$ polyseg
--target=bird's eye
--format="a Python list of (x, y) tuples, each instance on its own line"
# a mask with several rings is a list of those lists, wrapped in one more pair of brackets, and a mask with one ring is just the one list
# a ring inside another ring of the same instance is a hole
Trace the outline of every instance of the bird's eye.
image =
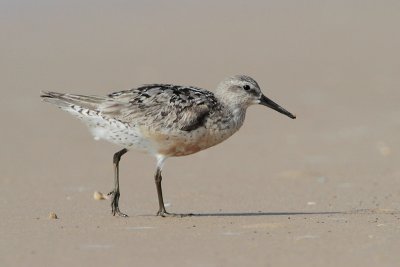
[(250, 89), (250, 86), (246, 84), (246, 85), (243, 86), (243, 89), (247, 91)]

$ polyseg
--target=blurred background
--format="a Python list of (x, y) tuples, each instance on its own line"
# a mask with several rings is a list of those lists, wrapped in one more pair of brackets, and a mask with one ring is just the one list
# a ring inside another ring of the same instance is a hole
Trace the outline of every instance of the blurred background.
[[(112, 155), (119, 149), (111, 144), (94, 141), (82, 123), (52, 106), (40, 102), (40, 90), (103, 95), (113, 91), (128, 89), (147, 83), (169, 83), (198, 86), (212, 91), (223, 78), (236, 74), (246, 74), (257, 80), (265, 94), (297, 116), (295, 121), (262, 106), (249, 108), (243, 128), (229, 140), (218, 146), (191, 156), (168, 160), (164, 172), (165, 197), (171, 211), (180, 212), (213, 213), (347, 211), (363, 209), (399, 210), (400, 204), (400, 169), (399, 165), (400, 99), (400, 1), (235, 1), (93, 1), (46, 1), (2, 0), (0, 4), (0, 109), (2, 116), (0, 162), (0, 206), (2, 235), (11, 238), (6, 242), (0, 242), (4, 255), (13, 252), (9, 245), (23, 247), (18, 263), (33, 262), (51, 250), (50, 262), (68, 263), (68, 256), (86, 257), (74, 252), (80, 241), (72, 239), (66, 246), (56, 242), (56, 233), (32, 234), (42, 227), (34, 224), (53, 210), (65, 217), (75, 216), (74, 224), (91, 220), (92, 216), (103, 216), (112, 230), (114, 222), (109, 214), (109, 204), (92, 201), (92, 193), (96, 190), (107, 192), (112, 188)], [(149, 156), (132, 151), (121, 161), (121, 209), (131, 215), (153, 214), (158, 210), (153, 178), (155, 161)], [(32, 249), (21, 240), (22, 228), (31, 242), (40, 244), (44, 249)], [(7, 256), (5, 262), (11, 264), (16, 259)], [(230, 257), (219, 256), (219, 264)]]

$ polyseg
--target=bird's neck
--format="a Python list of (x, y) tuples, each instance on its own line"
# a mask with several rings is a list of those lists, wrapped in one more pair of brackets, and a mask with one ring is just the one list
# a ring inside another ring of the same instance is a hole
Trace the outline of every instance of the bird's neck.
[(242, 125), (244, 121), (247, 108), (247, 106), (240, 102), (238, 99), (231, 95), (224, 94), (224, 93), (217, 90), (216, 95), (220, 103), (223, 107), (223, 111), (221, 115), (226, 118), (230, 118), (232, 126), (234, 126), (234, 131), (237, 131)]
[(237, 106), (237, 107), (229, 107), (232, 118), (232, 119), (235, 124), (237, 129), (239, 129), (242, 125), (244, 121), (246, 113), (246, 108), (241, 107)]

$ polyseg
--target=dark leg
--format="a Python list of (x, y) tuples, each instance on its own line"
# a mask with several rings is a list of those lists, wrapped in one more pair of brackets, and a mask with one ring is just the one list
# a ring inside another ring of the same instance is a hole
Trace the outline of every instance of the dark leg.
[(113, 158), (114, 172), (114, 190), (107, 195), (111, 195), (112, 199), (111, 197), (112, 203), (111, 201), (112, 212), (113, 216), (118, 215), (123, 217), (127, 217), (127, 215), (123, 213), (119, 210), (119, 199), (120, 195), (119, 186), (119, 162), (121, 158), (128, 150), (124, 148), (124, 149), (121, 150), (114, 154)]
[(169, 214), (166, 210), (164, 204), (162, 190), (161, 184), (162, 178), (161, 173), (161, 169), (157, 167), (156, 173), (155, 176), (155, 180), (157, 191), (158, 198), (159, 204), (159, 209), (157, 213), (157, 215), (159, 215), (163, 217), (168, 216)]
[(163, 199), (162, 189), (161, 184), (162, 178), (161, 171), (165, 158), (161, 157), (158, 157), (156, 174), (155, 175), (155, 180), (159, 204), (159, 209), (157, 213), (157, 215), (159, 215), (163, 217), (171, 216), (172, 217), (181, 217), (190, 216), (194, 214), (178, 214), (170, 213), (166, 211)]

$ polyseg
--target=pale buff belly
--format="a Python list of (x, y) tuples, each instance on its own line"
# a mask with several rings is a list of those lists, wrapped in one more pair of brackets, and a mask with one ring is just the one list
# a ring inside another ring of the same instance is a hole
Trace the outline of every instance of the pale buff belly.
[(161, 155), (169, 157), (190, 155), (218, 144), (230, 137), (238, 129), (232, 128), (222, 130), (215, 126), (206, 128), (204, 127), (191, 131), (156, 130), (149, 127), (134, 127), (123, 124), (117, 121), (109, 121), (99, 120), (96, 124), (92, 123), (87, 123), (96, 139), (103, 139), (123, 147), (130, 149), (146, 152), (153, 155)]
[(215, 132), (205, 129), (207, 128), (202, 128), (189, 132), (181, 131), (178, 133), (151, 133), (142, 129), (141, 130), (142, 135), (148, 142), (149, 148), (149, 152), (153, 154), (158, 154), (170, 157), (177, 156), (183, 156), (192, 154), (208, 148), (218, 144), (230, 137), (234, 132), (230, 131), (231, 132)]

